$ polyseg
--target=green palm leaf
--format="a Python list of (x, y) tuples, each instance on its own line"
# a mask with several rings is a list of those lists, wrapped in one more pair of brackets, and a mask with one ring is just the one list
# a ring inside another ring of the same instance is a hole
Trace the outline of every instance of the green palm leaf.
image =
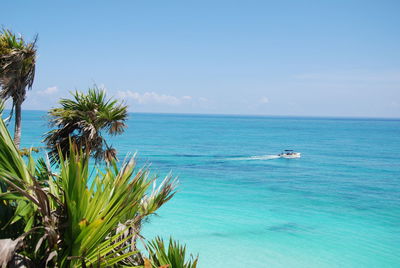
[(120, 104), (115, 100), (106, 98), (105, 91), (96, 87), (90, 88), (86, 94), (77, 91), (72, 94), (72, 99), (61, 99), (59, 102), (62, 107), (52, 109), (48, 112), (50, 124), (54, 129), (46, 133), (44, 140), (50, 150), (50, 154), (55, 162), (58, 161), (58, 148), (65, 157), (69, 151), (69, 140), (70, 138), (81, 147), (85, 149), (89, 149), (97, 160), (105, 159), (109, 162), (116, 157), (115, 149), (111, 148), (107, 143), (103, 137), (103, 131), (113, 136), (123, 132), (126, 126), (125, 122), (127, 118), (127, 106)]

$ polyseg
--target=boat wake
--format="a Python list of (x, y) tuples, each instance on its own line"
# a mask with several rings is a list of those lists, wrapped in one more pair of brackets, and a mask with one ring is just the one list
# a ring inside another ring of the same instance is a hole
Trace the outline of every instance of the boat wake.
[(277, 155), (261, 155), (259, 156), (241, 157), (227, 158), (226, 160), (246, 161), (251, 160), (268, 160), (277, 159), (281, 157)]

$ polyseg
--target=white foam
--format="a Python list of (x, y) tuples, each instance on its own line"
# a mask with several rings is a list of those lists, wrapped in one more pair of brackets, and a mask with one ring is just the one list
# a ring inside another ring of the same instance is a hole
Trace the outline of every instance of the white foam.
[(280, 158), (280, 156), (276, 155), (260, 155), (262, 156), (257, 156), (243, 157), (227, 158), (224, 160), (239, 160), (243, 161), (252, 160), (270, 160)]

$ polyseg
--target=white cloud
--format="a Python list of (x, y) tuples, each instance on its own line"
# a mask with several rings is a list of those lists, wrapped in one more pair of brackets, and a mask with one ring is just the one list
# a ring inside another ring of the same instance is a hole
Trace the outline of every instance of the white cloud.
[(51, 95), (58, 92), (58, 89), (55, 85), (54, 87), (50, 87), (44, 90), (42, 90), (38, 91), (38, 94), (41, 95)]
[(193, 97), (191, 96), (187, 96), (179, 97), (171, 95), (164, 94), (160, 94), (155, 92), (149, 92), (141, 93), (129, 90), (125, 90), (127, 91), (118, 91), (118, 96), (122, 99), (130, 99), (139, 104), (164, 104), (174, 106), (182, 104), (186, 102), (188, 102), (192, 101)]
[(264, 96), (264, 97), (261, 98), (260, 101), (261, 104), (265, 104), (269, 103), (269, 99), (268, 98)]

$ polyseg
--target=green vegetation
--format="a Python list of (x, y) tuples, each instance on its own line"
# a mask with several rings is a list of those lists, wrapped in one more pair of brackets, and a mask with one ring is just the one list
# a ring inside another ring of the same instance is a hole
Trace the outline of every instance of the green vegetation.
[[(35, 66), (35, 41), (27, 45), (21, 37), (17, 38), (10, 31), (2, 30), (0, 37), (0, 123), (0, 267), (130, 267), (195, 268), (198, 260), (191, 255), (187, 259), (185, 247), (171, 239), (167, 250), (159, 237), (148, 243), (140, 233), (143, 222), (174, 196), (176, 192), (177, 181), (169, 174), (156, 188), (156, 177), (151, 176), (148, 166), (137, 170), (134, 156), (119, 166), (116, 157), (116, 151), (107, 144), (102, 132), (114, 135), (122, 133), (126, 127), (127, 107), (111, 99), (107, 99), (104, 92), (95, 87), (89, 90), (87, 94), (76, 91), (73, 95), (74, 99), (64, 99), (60, 100), (61, 107), (49, 110), (50, 122), (54, 129), (45, 134), (45, 141), (50, 151), (50, 159), (58, 164), (52, 166), (47, 155), (35, 160), (32, 156), (33, 149), (19, 151), (21, 114), (21, 104), (25, 97), (25, 91), (32, 86)], [(13, 106), (16, 112), (16, 131), (13, 141), (2, 117), (4, 106), (3, 99), (13, 98)], [(98, 161), (107, 160), (107, 166), (89, 168), (91, 156)], [(144, 246), (145, 252), (138, 250), (138, 242)]]
[(36, 59), (36, 37), (32, 43), (26, 43), (22, 37), (18, 37), (9, 30), (3, 29), (0, 33), (0, 98), (4, 100), (11, 98), (13, 102), (12, 111), (15, 109), (15, 122), (14, 143), (18, 149), (20, 145), (21, 133), (21, 107), (26, 95), (26, 89), (31, 89), (34, 80)]
[(196, 267), (197, 263), (197, 257), (195, 260), (191, 255), (190, 260), (186, 261), (185, 258), (186, 250), (185, 246), (181, 246), (178, 242), (174, 241), (171, 238), (169, 241), (168, 249), (165, 248), (164, 241), (160, 237), (156, 237), (154, 240), (149, 243), (150, 258), (152, 265), (152, 267), (156, 268), (160, 266), (167, 265), (171, 265), (171, 267), (180, 267), (189, 268)]
[[(142, 220), (153, 214), (175, 194), (176, 182), (170, 175), (165, 178), (158, 188), (149, 189), (155, 181), (146, 166), (135, 172), (135, 161), (133, 157), (119, 169), (115, 160), (103, 170), (96, 168), (94, 177), (90, 177), (89, 160), (90, 151), (85, 151), (71, 141), (69, 154), (65, 159), (60, 151), (59, 173), (55, 173), (43, 159), (36, 161), (30, 156), (26, 164), (16, 148), (2, 119), (0, 125), (0, 155), (1, 211), (2, 215), (1, 222), (2, 229), (0, 234), (3, 238), (11, 234), (10, 239), (0, 239), (0, 246), (8, 244), (7, 260), (1, 255), (0, 261), (7, 262), (16, 256), (23, 257), (24, 261), (36, 267), (52, 266), (63, 267), (82, 267), (91, 266), (95, 267), (122, 266), (136, 267), (144, 263), (143, 256), (137, 249), (136, 245)], [(153, 266), (169, 264), (173, 267), (196, 267), (197, 260), (185, 261), (185, 249), (176, 242), (170, 242), (167, 254), (162, 243), (158, 239), (146, 246), (149, 250), (149, 258)]]
[(69, 152), (69, 147), (70, 139), (76, 144), (84, 150), (87, 149), (92, 152), (93, 157), (98, 160), (104, 159), (109, 162), (116, 158), (116, 150), (107, 144), (106, 140), (103, 138), (102, 131), (106, 131), (110, 135), (114, 135), (121, 134), (126, 127), (125, 122), (127, 118), (127, 106), (120, 104), (117, 100), (107, 99), (104, 91), (95, 87), (88, 90), (87, 94), (76, 91), (73, 95), (73, 99), (60, 99), (61, 108), (55, 108), (48, 111), (50, 124), (54, 129), (45, 134), (45, 141), (50, 151), (50, 155), (52, 159), (58, 160), (58, 150), (61, 150), (63, 157)]

